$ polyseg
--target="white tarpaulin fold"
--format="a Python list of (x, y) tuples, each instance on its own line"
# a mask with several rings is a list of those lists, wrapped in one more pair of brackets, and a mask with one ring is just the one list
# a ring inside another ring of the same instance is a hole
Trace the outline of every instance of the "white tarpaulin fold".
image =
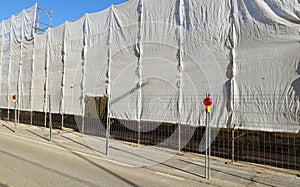
[(213, 102), (210, 124), (215, 127), (288, 132), (300, 132), (300, 3), (296, 0), (180, 0), (173, 1), (157, 0), (132, 0), (123, 4), (111, 7), (98, 13), (88, 14), (73, 22), (67, 22), (57, 28), (49, 29), (43, 35), (33, 34), (32, 26), (34, 22), (36, 6), (23, 11), (7, 20), (1, 22), (0, 89), (1, 108), (12, 108), (11, 96), (16, 93), (19, 97), (20, 109), (34, 111), (48, 111), (48, 96), (51, 95), (51, 104), (52, 112), (79, 115), (84, 115), (85, 100), (89, 97), (110, 97), (109, 117), (128, 120), (166, 122), (193, 125), (204, 125), (204, 113), (202, 101), (207, 93), (211, 95)]
[(0, 49), (1, 47), (0, 60), (1, 77), (0, 81), (1, 83), (0, 94), (0, 104), (1, 108), (14, 108), (14, 104), (10, 101), (13, 95), (18, 95), (19, 108), (23, 110), (31, 110), (31, 91), (32, 67), (33, 57), (32, 59), (33, 51), (33, 39), (34, 31), (33, 27), (35, 22), (35, 19), (37, 4), (32, 7), (24, 10), (17, 14), (13, 15), (10, 19), (2, 21), (0, 24)]

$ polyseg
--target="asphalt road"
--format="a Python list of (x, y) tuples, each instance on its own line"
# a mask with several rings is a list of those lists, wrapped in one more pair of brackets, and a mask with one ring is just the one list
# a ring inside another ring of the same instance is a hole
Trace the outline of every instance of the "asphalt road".
[(231, 163), (226, 159), (212, 157), (211, 180), (205, 179), (204, 157), (198, 154), (173, 151), (146, 146), (142, 146), (138, 147), (133, 144), (129, 144), (115, 140), (110, 140), (110, 153), (107, 157), (105, 154), (105, 139), (81, 134), (67, 129), (53, 131), (53, 142), (49, 142), (49, 129), (40, 127), (18, 124), (16, 133), (14, 130), (14, 122), (0, 121), (0, 163), (0, 187), (15, 186), (28, 186), (32, 187), (39, 186), (229, 186), (271, 186), (299, 186), (300, 178), (300, 172), (295, 170), (289, 170), (262, 165), (240, 162)]
[(15, 135), (11, 133), (0, 131), (0, 186), (86, 186), (199, 186), (203, 185), (207, 186), (207, 184), (203, 184), (198, 181), (189, 180), (181, 177), (178, 177), (144, 168), (133, 168), (122, 166), (109, 162), (102, 158), (77, 151), (73, 151), (67, 148), (53, 143), (44, 143), (35, 141), (28, 138)]

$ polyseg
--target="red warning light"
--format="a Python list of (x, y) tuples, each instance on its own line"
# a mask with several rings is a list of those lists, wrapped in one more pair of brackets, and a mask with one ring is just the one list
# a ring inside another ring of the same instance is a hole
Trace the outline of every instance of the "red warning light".
[(15, 96), (17, 95), (13, 95), (12, 97), (12, 101), (15, 102), (16, 102), (17, 97)]
[(212, 104), (212, 99), (210, 97), (206, 97), (203, 101), (204, 105), (207, 106), (211, 106)]

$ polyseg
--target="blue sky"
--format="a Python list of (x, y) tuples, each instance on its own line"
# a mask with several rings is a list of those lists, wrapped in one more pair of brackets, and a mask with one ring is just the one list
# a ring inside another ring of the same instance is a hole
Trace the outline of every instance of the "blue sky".
[(21, 11), (32, 6), (36, 3), (38, 3), (38, 7), (48, 10), (52, 10), (53, 14), (53, 28), (61, 24), (66, 20), (71, 21), (79, 18), (85, 14), (85, 13), (89, 13), (98, 12), (108, 7), (112, 4), (116, 5), (128, 1), (126, 0), (0, 0), (0, 21), (5, 19), (9, 19), (12, 14), (15, 14)]

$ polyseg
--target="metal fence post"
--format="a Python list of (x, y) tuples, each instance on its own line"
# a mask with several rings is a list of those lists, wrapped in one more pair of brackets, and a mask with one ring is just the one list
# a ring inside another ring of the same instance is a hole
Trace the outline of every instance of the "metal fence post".
[(205, 151), (205, 177), (206, 179), (210, 179), (210, 165), (211, 147), (211, 129), (208, 121), (209, 119), (210, 107), (212, 103), (212, 101), (209, 96), (211, 95), (207, 94), (206, 93), (206, 97), (203, 102), (206, 107), (205, 110), (206, 115), (205, 120), (205, 124), (206, 128), (205, 133), (206, 144)]
[(205, 140), (206, 144), (205, 149), (205, 178), (208, 179), (208, 114), (206, 111), (205, 126), (206, 126), (205, 133)]
[(62, 112), (61, 117), (61, 130), (63, 130), (64, 126), (64, 114)]
[[(211, 175), (210, 168), (211, 170), (211, 157), (210, 159), (211, 155), (211, 129), (210, 125), (208, 121), (210, 119), (207, 119), (208, 133), (208, 179), (210, 179)], [(207, 117), (209, 118), (210, 116), (208, 112), (207, 113)]]
[(50, 133), (49, 131), (50, 135), (50, 140), (52, 143), (52, 122), (51, 107), (51, 95), (49, 95), (49, 127)]
[(181, 152), (181, 124), (179, 121), (178, 126), (178, 152)]
[(109, 115), (110, 115), (110, 95), (108, 95), (107, 106), (107, 112), (106, 127), (106, 155), (109, 155), (109, 148), (110, 132), (110, 123), (111, 123)]
[(16, 131), (17, 126), (16, 128), (17, 125), (17, 102), (15, 100), (15, 124), (14, 122), (15, 129), (15, 133)]
[(30, 114), (30, 127), (33, 123), (33, 111), (31, 111)]
[(233, 164), (234, 162), (234, 158), (235, 154), (234, 149), (235, 144), (234, 146), (235, 142), (234, 144), (235, 138), (235, 131), (234, 126), (231, 131), (231, 136), (232, 134), (231, 141), (231, 147), (232, 145), (231, 149), (232, 147), (231, 152), (232, 157), (231, 160)]
[(142, 121), (138, 120), (138, 133), (137, 142), (138, 146), (140, 146), (141, 136), (141, 122)]
[(110, 154), (109, 153), (109, 146), (110, 132), (110, 119), (107, 113), (107, 120), (106, 135), (106, 155)]

